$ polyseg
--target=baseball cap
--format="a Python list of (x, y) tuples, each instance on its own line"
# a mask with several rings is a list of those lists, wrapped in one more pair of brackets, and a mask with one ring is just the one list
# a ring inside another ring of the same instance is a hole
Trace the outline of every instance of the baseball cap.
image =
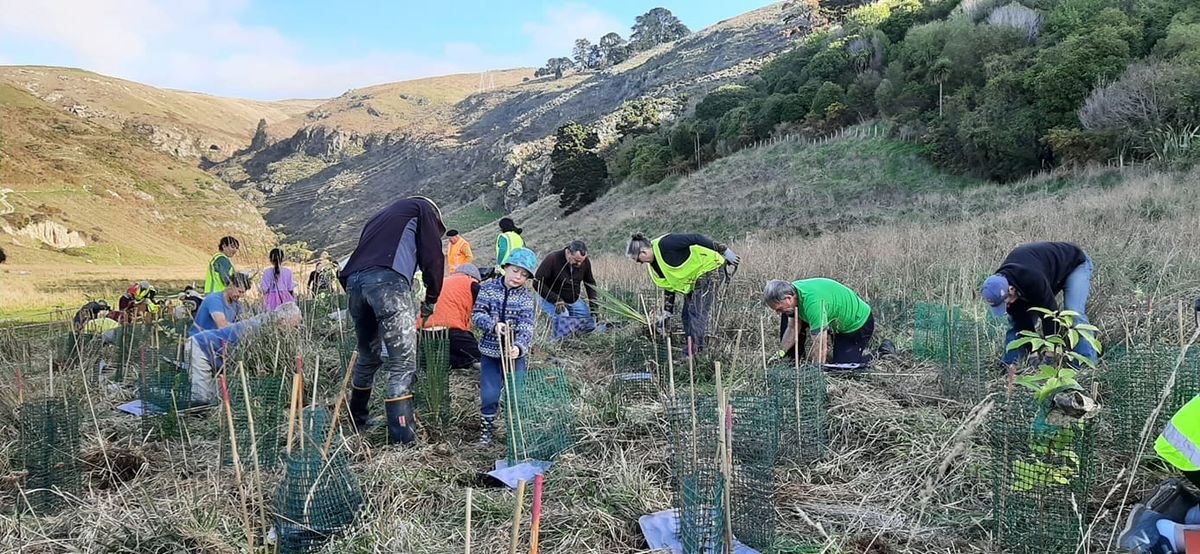
[(991, 307), (991, 314), (996, 317), (1004, 316), (1007, 312), (1007, 307), (1006, 302), (1009, 291), (1009, 283), (1003, 275), (995, 274), (985, 280), (982, 287), (981, 294), (986, 303)]
[(469, 263), (461, 265), (456, 268), (456, 272), (471, 277), (477, 281), (481, 280), (481, 275), (477, 266)]

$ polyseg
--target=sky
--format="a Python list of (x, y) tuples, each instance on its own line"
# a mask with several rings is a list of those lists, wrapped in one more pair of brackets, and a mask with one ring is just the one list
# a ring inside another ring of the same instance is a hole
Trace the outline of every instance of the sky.
[(309, 0), (0, 0), (0, 65), (47, 65), (76, 67), (157, 86), (254, 99), (331, 98), (352, 88), (421, 77), (516, 67), (537, 67), (550, 57), (569, 56), (576, 37), (595, 41), (612, 30), (627, 38), (635, 17), (654, 7), (667, 7), (694, 31), (772, 2), (768, 0), (661, 0), (645, 2), (626, 0), (510, 1), (463, 0), (419, 1)]

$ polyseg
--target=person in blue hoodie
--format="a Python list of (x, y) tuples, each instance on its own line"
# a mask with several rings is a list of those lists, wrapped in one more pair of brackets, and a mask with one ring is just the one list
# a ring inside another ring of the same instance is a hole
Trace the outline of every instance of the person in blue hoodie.
[[(501, 278), (488, 281), (482, 286), (472, 313), (472, 322), (482, 333), (479, 348), (481, 355), (480, 366), (481, 426), (480, 445), (488, 445), (493, 438), (499, 401), (505, 378), (501, 364), (503, 355), (510, 358), (516, 371), (525, 371), (533, 337), (534, 325), (535, 299), (527, 284), (532, 278), (538, 264), (535, 252), (525, 248), (518, 248), (513, 251), (503, 265), (504, 272)], [(506, 351), (502, 351), (501, 337), (511, 333), (512, 341)]]
[(197, 333), (189, 338), (186, 350), (191, 383), (191, 404), (196, 405), (217, 404), (220, 400), (215, 380), (224, 370), (225, 356), (264, 325), (270, 323), (276, 323), (282, 326), (292, 328), (298, 327), (302, 322), (301, 312), (295, 303), (282, 304), (275, 312), (267, 312), (251, 318), (229, 324), (221, 328), (208, 330)]

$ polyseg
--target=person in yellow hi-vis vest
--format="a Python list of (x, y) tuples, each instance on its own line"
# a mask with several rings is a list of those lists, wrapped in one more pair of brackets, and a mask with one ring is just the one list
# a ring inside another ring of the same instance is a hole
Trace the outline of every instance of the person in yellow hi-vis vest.
[[(497, 238), (496, 249), (497, 268), (503, 268), (510, 254), (514, 251), (525, 246), (524, 241), (521, 235), (522, 229), (516, 226), (515, 222), (510, 218), (504, 217), (499, 222), (500, 233)], [(502, 269), (498, 272), (503, 273)]]
[(685, 295), (681, 319), (684, 332), (692, 341), (693, 352), (700, 352), (704, 347), (706, 334), (712, 309), (723, 280), (718, 271), (727, 264), (736, 266), (741, 260), (733, 250), (700, 234), (667, 234), (651, 240), (641, 233), (633, 234), (627, 245), (626, 254), (634, 262), (647, 264), (647, 269), (652, 282), (664, 292), (664, 309), (658, 320), (658, 324), (665, 328), (674, 315), (676, 294)]
[(219, 240), (219, 252), (211, 259), (207, 266), (204, 289), (205, 294), (224, 292), (234, 273), (234, 268), (230, 258), (236, 255), (240, 248), (240, 242), (232, 236), (226, 236)]
[(1181, 408), (1169, 421), (1155, 442), (1155, 450), (1160, 457), (1177, 469), (1193, 484), (1200, 488), (1200, 396), (1196, 396)]

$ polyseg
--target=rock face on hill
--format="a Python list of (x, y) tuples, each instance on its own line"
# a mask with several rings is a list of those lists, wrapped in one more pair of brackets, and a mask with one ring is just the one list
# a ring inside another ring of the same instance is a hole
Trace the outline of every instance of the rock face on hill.
[(818, 25), (806, 2), (784, 2), (753, 11), (638, 55), (621, 64), (599, 72), (533, 79), (531, 70), (515, 70), (492, 75), (452, 76), (438, 84), (399, 83), (352, 91), (297, 118), (270, 126), (273, 143), (241, 153), (212, 169), (236, 188), (254, 188), (264, 193), (268, 223), (282, 226), (289, 236), (339, 252), (352, 247), (363, 221), (394, 199), (413, 194), (427, 195), (450, 206), (478, 200), (493, 208), (508, 210), (527, 205), (544, 195), (549, 178), (548, 157), (556, 128), (568, 121), (582, 122), (598, 132), (603, 142), (614, 140), (623, 105), (634, 99), (650, 100), (659, 106), (662, 119), (679, 116), (708, 91), (744, 77)]

